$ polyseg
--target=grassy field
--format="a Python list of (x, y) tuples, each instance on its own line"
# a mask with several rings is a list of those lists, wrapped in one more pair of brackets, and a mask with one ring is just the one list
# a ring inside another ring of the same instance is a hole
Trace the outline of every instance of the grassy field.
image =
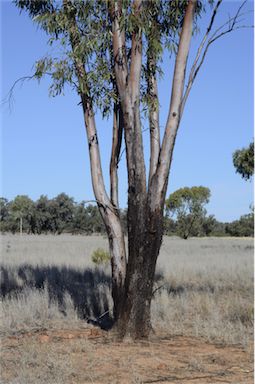
[[(91, 327), (87, 322), (97, 321), (107, 328), (111, 321), (112, 305), (110, 290), (110, 266), (95, 268), (91, 260), (92, 251), (99, 247), (107, 249), (107, 239), (97, 236), (74, 236), (68, 235), (54, 236), (2, 235), (1, 241), (1, 334), (6, 338), (44, 330), (51, 332), (68, 329), (81, 331)], [(165, 337), (200, 337), (206, 342), (219, 344), (228, 347), (237, 345), (247, 351), (252, 340), (253, 322), (253, 239), (243, 238), (207, 238), (182, 240), (177, 238), (165, 237), (158, 262), (152, 310), (153, 325), (156, 333)], [(34, 361), (29, 348), (37, 348), (34, 340), (24, 344), (22, 356), (28, 358), (28, 365)], [(24, 367), (24, 381), (3, 381), (23, 384), (44, 382), (32, 376)], [(57, 383), (59, 359), (54, 367), (55, 379), (48, 379), (44, 383)], [(82, 347), (80, 341), (75, 348), (92, 348), (89, 343)], [(67, 371), (67, 383), (80, 381), (71, 381)], [(50, 352), (45, 350), (47, 362)], [(191, 364), (199, 365), (197, 358)], [(95, 382), (89, 379), (81, 382)], [(99, 317), (106, 312), (107, 316)], [(65, 372), (67, 366), (61, 368)], [(50, 358), (55, 357), (55, 351)]]
[[(155, 327), (162, 329), (170, 334), (182, 334), (201, 335), (211, 340), (219, 340), (228, 343), (240, 343), (245, 345), (250, 336), (253, 317), (253, 239), (217, 238), (191, 239), (186, 241), (176, 238), (165, 237), (158, 262), (154, 299), (152, 306), (152, 316)], [(59, 236), (18, 236), (4, 235), (1, 240), (2, 254), (1, 266), (2, 316), (2, 327), (5, 332), (15, 332), (23, 328), (46, 326), (47, 322), (52, 323), (65, 320), (77, 322), (81, 319), (95, 319), (112, 307), (110, 292), (110, 267), (95, 269), (91, 259), (92, 252), (99, 247), (107, 249), (107, 239), (97, 236), (86, 237), (65, 235)]]

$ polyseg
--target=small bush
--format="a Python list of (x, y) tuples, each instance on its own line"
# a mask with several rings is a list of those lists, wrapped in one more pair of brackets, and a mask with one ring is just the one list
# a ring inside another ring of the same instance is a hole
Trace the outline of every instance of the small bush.
[(96, 264), (96, 265), (107, 264), (109, 263), (111, 258), (109, 252), (108, 252), (101, 248), (97, 248), (92, 254), (91, 258), (92, 262)]

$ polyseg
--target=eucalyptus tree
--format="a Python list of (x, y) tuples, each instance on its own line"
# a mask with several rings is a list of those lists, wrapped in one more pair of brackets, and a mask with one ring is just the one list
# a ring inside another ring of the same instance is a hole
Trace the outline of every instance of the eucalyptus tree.
[(251, 179), (254, 173), (254, 142), (251, 142), (247, 148), (244, 148), (236, 150), (233, 154), (233, 163), (237, 173), (238, 173), (246, 180), (247, 180)]
[(177, 224), (176, 228), (177, 232), (183, 239), (187, 239), (191, 235), (196, 236), (203, 233), (203, 223), (209, 223), (206, 219), (206, 213), (205, 205), (209, 203), (210, 196), (211, 194), (209, 188), (201, 186), (195, 186), (190, 188), (188, 187), (181, 188), (176, 191), (170, 195), (166, 202), (166, 212), (171, 215), (175, 215), (177, 218)]
[[(237, 14), (224, 25), (213, 31), (214, 20), (222, 0), (218, 0), (214, 6), (208, 27), (199, 47), (184, 89), (186, 67), (192, 34), (204, 9), (203, 2), (194, 0), (59, 0), (14, 0), (16, 6), (27, 11), (34, 22), (38, 24), (49, 36), (49, 43), (58, 47), (63, 56), (45, 57), (37, 62), (34, 76), (40, 79), (45, 75), (50, 75), (53, 81), (49, 92), (54, 96), (62, 93), (64, 87), (67, 83), (78, 93), (86, 127), (92, 180), (95, 198), (107, 231), (112, 269), (112, 293), (116, 326), (120, 336), (129, 335), (133, 338), (147, 337), (151, 329), (150, 312), (156, 263), (162, 241), (164, 205), (170, 167), (177, 133), (186, 102), (193, 83), (204, 61), (207, 52), (213, 42), (236, 28), (240, 20), (242, 6), (237, 10)], [(161, 71), (160, 65), (163, 52), (169, 49), (175, 62), (173, 76), (170, 105), (163, 138), (160, 137), (159, 115), (160, 107), (158, 96), (158, 77)], [(99, 140), (95, 118), (96, 111), (101, 111), (103, 118), (112, 114), (112, 147), (109, 170), (110, 176), (110, 191), (106, 190), (101, 164)], [(128, 237), (128, 250), (126, 255), (124, 233), (121, 225), (118, 192), (118, 165), (120, 160), (123, 137), (128, 178), (128, 210), (127, 215)], [(150, 156), (148, 178), (146, 174), (141, 119), (141, 115), (144, 108), (148, 117), (150, 136)], [(206, 4), (214, 5), (212, 0)]]
[(17, 195), (14, 200), (10, 202), (10, 214), (13, 220), (17, 222), (18, 220), (19, 224), (19, 230), (21, 236), (22, 234), (24, 229), (28, 232), (34, 232), (34, 223), (33, 219), (34, 215), (34, 203), (28, 196), (24, 195)]

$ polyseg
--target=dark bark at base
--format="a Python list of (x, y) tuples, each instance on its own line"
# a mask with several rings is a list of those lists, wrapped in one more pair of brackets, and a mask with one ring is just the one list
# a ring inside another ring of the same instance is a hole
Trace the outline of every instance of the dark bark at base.
[(120, 308), (116, 326), (117, 331), (120, 338), (130, 337), (136, 339), (148, 338), (152, 330), (151, 319), (151, 303), (153, 292), (154, 279), (157, 259), (162, 241), (163, 225), (163, 218), (161, 212), (157, 212), (152, 215), (152, 213), (148, 213), (144, 227), (137, 226), (136, 240), (140, 231), (140, 239), (138, 244), (131, 244), (130, 249), (134, 252), (129, 255), (126, 275), (124, 296)]

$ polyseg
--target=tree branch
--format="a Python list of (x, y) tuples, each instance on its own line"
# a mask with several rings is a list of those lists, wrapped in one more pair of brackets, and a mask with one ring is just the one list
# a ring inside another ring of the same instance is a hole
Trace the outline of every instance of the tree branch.
[(147, 70), (148, 74), (147, 81), (147, 90), (149, 98), (149, 116), (150, 138), (150, 166), (148, 184), (149, 186), (152, 178), (156, 171), (159, 158), (160, 148), (160, 138), (159, 115), (159, 107), (158, 90), (156, 74), (156, 61), (155, 54), (149, 37), (148, 46), (148, 53)]
[[(79, 83), (80, 91), (79, 91), (82, 103), (83, 110), (89, 148), (90, 162), (91, 171), (93, 188), (96, 199), (104, 209), (111, 207), (111, 203), (106, 191), (103, 176), (99, 147), (96, 125), (95, 120), (92, 103), (89, 94), (89, 89), (86, 70), (82, 58), (74, 54), (74, 62), (76, 74)], [(79, 47), (81, 39), (76, 20), (72, 7), (72, 2), (69, 0), (63, 0), (63, 7), (68, 18), (68, 22), (69, 24), (68, 29), (71, 46), (73, 52), (76, 52)], [(102, 216), (104, 213), (102, 210), (101, 212)]]
[[(131, 58), (130, 69), (130, 74), (128, 82), (130, 89), (131, 96), (132, 100), (132, 104), (138, 102), (140, 89), (140, 82), (142, 63), (142, 33), (140, 28), (134, 28), (136, 29), (132, 34)], [(142, 0), (134, 0), (133, 5), (134, 11), (136, 18), (139, 17), (139, 13), (141, 12), (141, 8)]]
[(172, 87), (171, 98), (169, 110), (164, 137), (163, 140), (156, 172), (151, 182), (150, 191), (149, 202), (152, 210), (162, 209), (164, 202), (170, 166), (176, 137), (180, 121), (181, 104), (184, 86), (186, 67), (189, 51), (192, 32), (194, 12), (197, 4), (197, 0), (189, 0), (185, 14), (176, 59)]
[[(181, 111), (181, 115), (182, 115), (186, 102), (195, 79), (204, 61), (209, 48), (213, 42), (217, 40), (221, 37), (235, 30), (242, 28), (247, 28), (250, 26), (241, 26), (237, 24), (240, 23), (240, 17), (244, 14), (241, 14), (241, 10), (247, 1), (245, 0), (239, 7), (234, 17), (231, 18), (225, 23), (215, 30), (211, 37), (209, 38), (210, 33), (215, 20), (216, 15), (219, 7), (223, 0), (218, 0), (218, 1), (213, 11), (210, 21), (209, 25), (202, 41), (198, 49), (196, 57), (193, 64), (190, 72), (187, 86), (182, 100)], [(223, 31), (221, 30), (227, 25), (229, 25), (227, 29)]]
[(118, 193), (118, 166), (120, 158), (120, 152), (122, 143), (123, 131), (123, 119), (121, 107), (119, 103), (115, 102), (114, 106), (113, 117), (113, 132), (112, 147), (110, 167), (110, 177), (111, 191), (110, 195), (112, 203), (116, 208), (119, 208)]
[[(131, 102), (128, 101), (127, 107), (124, 111), (128, 111), (129, 115), (132, 119), (131, 129), (126, 138), (127, 147), (127, 151), (129, 158), (129, 170), (131, 171), (133, 180), (130, 179), (132, 185), (135, 189), (140, 190), (144, 199), (146, 192), (146, 176), (144, 156), (143, 145), (142, 132), (140, 114), (140, 85), (142, 65), (142, 31), (139, 25), (135, 25), (132, 34), (131, 57), (129, 78), (128, 81), (128, 87), (131, 97)], [(132, 5), (136, 21), (139, 20), (142, 10), (142, 0), (134, 0)]]
[[(127, 163), (129, 187), (129, 191), (133, 191), (138, 190), (145, 194), (146, 190), (146, 181), (141, 128), (140, 119), (140, 81), (142, 62), (142, 32), (139, 26), (135, 27), (132, 36), (131, 56), (130, 69), (128, 67), (126, 52), (125, 29), (121, 26), (123, 17), (121, 5), (122, 1), (116, 1), (112, 0), (110, 4), (110, 15), (112, 22), (112, 32), (113, 36), (112, 40), (114, 59), (114, 70), (118, 92), (123, 113), (123, 121), (125, 137)], [(137, 17), (141, 11), (142, 0), (134, 0), (133, 4), (134, 12)]]
[(120, 17), (122, 16), (121, 9), (121, 4), (119, 0), (118, 1), (112, 0), (110, 3), (110, 7), (109, 11), (112, 22), (112, 31), (113, 39), (112, 37), (113, 47), (114, 65), (114, 69), (118, 91), (120, 96), (121, 104), (123, 101), (126, 98), (127, 94), (126, 90), (128, 77), (128, 69), (126, 51), (125, 36), (125, 32), (120, 26)]
[[(9, 110), (11, 110), (11, 103), (13, 102), (14, 96), (14, 91), (19, 82), (22, 87), (25, 81), (29, 81), (36, 78), (36, 75), (34, 74), (29, 76), (24, 76), (16, 80), (13, 84), (6, 96), (2, 101), (2, 104), (4, 104), (8, 103), (9, 107)], [(48, 74), (47, 72), (46, 74)], [(51, 75), (50, 73), (49, 75)]]

